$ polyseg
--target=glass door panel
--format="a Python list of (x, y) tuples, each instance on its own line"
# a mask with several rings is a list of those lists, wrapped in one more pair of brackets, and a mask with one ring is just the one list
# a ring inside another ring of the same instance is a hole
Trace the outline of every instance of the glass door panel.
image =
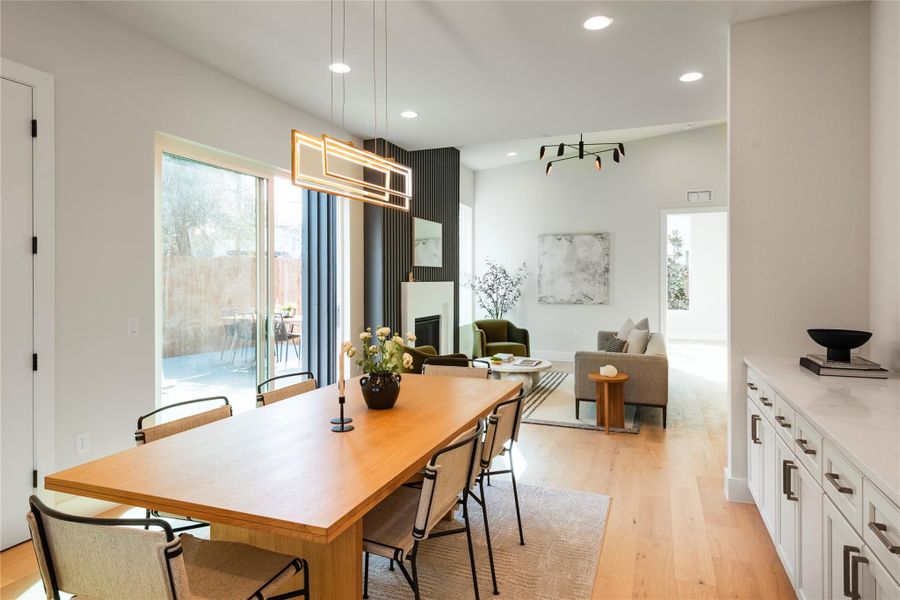
[[(301, 334), (304, 328), (304, 316), (301, 309), (301, 282), (303, 190), (293, 185), (288, 177), (276, 176), (274, 182), (273, 223), (273, 258), (269, 266), (272, 283), (272, 304), (273, 326), (270, 332), (274, 355), (269, 370), (272, 375), (301, 370), (303, 350)], [(286, 384), (292, 383), (289, 379)]]
[[(266, 327), (259, 310), (258, 216), (265, 205), (266, 182), (262, 178), (163, 152), (162, 159), (161, 215), (162, 359), (161, 406), (189, 399), (225, 395), (233, 405), (235, 412), (252, 409), (255, 404), (255, 388), (258, 378), (260, 332)], [(187, 407), (186, 414), (197, 409)]]

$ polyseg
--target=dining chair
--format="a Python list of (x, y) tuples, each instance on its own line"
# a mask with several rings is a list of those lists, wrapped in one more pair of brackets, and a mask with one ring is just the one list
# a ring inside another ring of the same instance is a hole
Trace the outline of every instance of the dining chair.
[[(420, 488), (404, 486), (400, 487), (363, 517), (364, 579), (363, 598), (368, 598), (368, 579), (370, 554), (375, 554), (396, 562), (414, 594), (416, 600), (420, 599), (419, 583), (416, 559), (420, 543), (428, 539), (462, 533), (466, 534), (471, 572), (476, 600), (480, 598), (479, 593), (467, 502), (473, 480), (477, 473), (478, 450), (483, 430), (481, 421), (475, 427), (456, 438), (452, 443), (434, 454), (425, 469), (425, 477)], [(462, 505), (464, 527), (434, 530), (446, 514), (458, 505)], [(403, 564), (408, 560), (411, 566), (411, 574)]]
[[(308, 371), (303, 371), (275, 376), (265, 380), (257, 385), (257, 392), (256, 407), (258, 408), (295, 396), (314, 390), (318, 387), (314, 374)], [(266, 392), (261, 391), (273, 381), (304, 375), (307, 379), (283, 388), (274, 389), (270, 389)]]
[[(289, 343), (294, 346), (297, 358), (300, 359), (300, 348), (299, 344), (300, 334), (290, 331), (285, 323), (283, 313), (278, 312), (274, 314), (273, 325), (274, 334), (276, 345), (276, 360), (279, 360), (279, 354), (283, 354), (282, 362), (286, 362), (287, 358)], [(279, 343), (282, 350), (279, 352)]]
[[(136, 445), (141, 445), (153, 442), (166, 437), (232, 416), (232, 408), (226, 396), (215, 396), (184, 401), (164, 406), (138, 418), (135, 434)], [(157, 421), (159, 417), (176, 408), (195, 405), (208, 402), (222, 403), (221, 405), (207, 410), (153, 425), (145, 426), (145, 421), (152, 420)], [(191, 524), (174, 528), (174, 531), (184, 531), (208, 526), (207, 522), (197, 521), (188, 516), (158, 513), (158, 511), (146, 509), (146, 517), (166, 517), (190, 522)]]
[[(234, 319), (236, 327), (235, 334), (236, 344), (240, 346), (241, 356), (245, 362), (255, 357), (257, 334), (257, 316), (255, 311), (234, 312)], [(236, 345), (232, 354), (232, 363), (234, 362), (238, 349)], [(248, 360), (251, 349), (252, 354)]]
[[(168, 522), (158, 519), (120, 519), (80, 517), (59, 512), (46, 506), (35, 496), (30, 496), (30, 509), (26, 517), (47, 600), (59, 600), (62, 593), (89, 598), (127, 598), (131, 600), (284, 599), (302, 596), (309, 598), (308, 566), (305, 560), (239, 543), (203, 540), (186, 533), (177, 537)], [(296, 574), (302, 574), (302, 589), (275, 595), (274, 590)]]
[[(486, 478), (489, 486), (491, 475), (511, 474), (511, 478), (520, 540), (520, 545), (525, 545), (516, 480), (513, 462), (513, 445), (517, 442), (521, 423), (524, 393), (521, 389), (519, 395), (515, 398), (499, 403), (488, 417), (480, 464), (481, 470), (478, 477), (480, 500), (484, 501), (484, 482)], [(493, 460), (504, 453), (508, 456), (509, 468), (501, 470), (492, 470)]]

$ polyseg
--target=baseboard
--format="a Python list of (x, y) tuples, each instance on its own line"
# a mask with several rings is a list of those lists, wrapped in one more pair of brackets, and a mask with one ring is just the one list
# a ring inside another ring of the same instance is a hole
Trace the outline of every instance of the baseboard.
[(724, 493), (727, 500), (732, 502), (749, 503), (755, 503), (750, 492), (747, 480), (743, 478), (738, 478), (730, 476), (730, 471), (726, 468), (724, 471)]
[(531, 352), (532, 357), (553, 362), (574, 362), (575, 352), (535, 350)]

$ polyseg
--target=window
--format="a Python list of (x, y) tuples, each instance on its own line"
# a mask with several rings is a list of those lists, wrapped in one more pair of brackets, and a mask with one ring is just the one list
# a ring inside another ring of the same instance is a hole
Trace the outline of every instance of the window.
[(667, 234), (667, 279), (668, 299), (667, 306), (669, 310), (690, 310), (690, 264), (689, 260), (691, 224), (688, 216), (682, 215), (670, 215), (668, 219)]

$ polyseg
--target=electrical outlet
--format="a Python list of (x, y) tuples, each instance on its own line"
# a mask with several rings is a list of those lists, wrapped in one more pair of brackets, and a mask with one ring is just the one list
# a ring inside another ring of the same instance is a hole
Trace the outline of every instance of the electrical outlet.
[(140, 317), (129, 317), (127, 320), (127, 337), (135, 337), (139, 336), (140, 332)]
[(75, 444), (76, 448), (76, 454), (80, 455), (88, 453), (90, 449), (90, 436), (89, 432), (81, 432), (76, 434)]

